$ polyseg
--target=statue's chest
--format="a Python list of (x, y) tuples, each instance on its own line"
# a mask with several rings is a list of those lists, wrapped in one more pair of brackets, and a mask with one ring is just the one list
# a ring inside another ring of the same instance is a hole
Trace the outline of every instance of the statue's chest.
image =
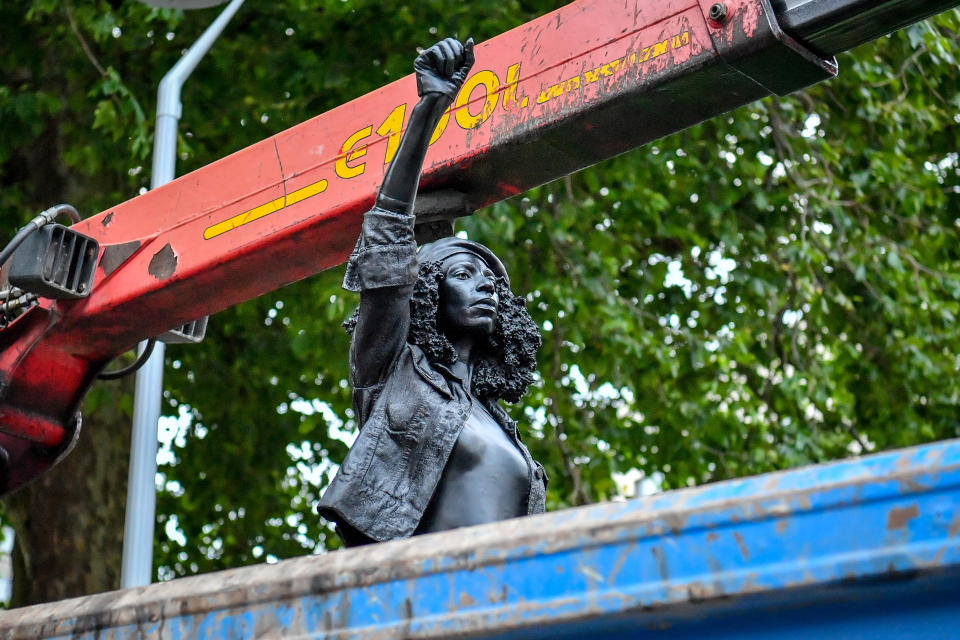
[(478, 403), (474, 402), (451, 456), (448, 467), (452, 471), (480, 473), (497, 476), (505, 483), (526, 483), (528, 479), (528, 472), (526, 460), (510, 437), (484, 408)]

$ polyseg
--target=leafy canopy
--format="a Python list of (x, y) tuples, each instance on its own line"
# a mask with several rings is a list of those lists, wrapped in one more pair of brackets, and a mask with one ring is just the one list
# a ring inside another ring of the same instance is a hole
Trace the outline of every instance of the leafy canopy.
[[(544, 335), (539, 381), (513, 413), (527, 429), (526, 441), (550, 474), (550, 508), (616, 498), (617, 474), (632, 470), (665, 489), (697, 484), (958, 435), (960, 314), (958, 174), (960, 15), (951, 12), (840, 56), (841, 78), (786, 98), (764, 100), (479, 212), (457, 228), (500, 254)], [(355, 431), (346, 380), (348, 339), (339, 326), (357, 300), (340, 289), (338, 268), (214, 316), (204, 344), (168, 349), (165, 414), (156, 555), (162, 578), (334, 548), (339, 542), (312, 510)], [(134, 3), (32, 1), (0, 6), (0, 24), (22, 21), (31, 38), (0, 37), (4, 68), (0, 85), (0, 208), (10, 229), (50, 203), (30, 175), (43, 170), (65, 196), (87, 212), (98, 211), (147, 187), (155, 84), (216, 13), (157, 10)], [(417, 47), (449, 34), (485, 39), (556, 7), (546, 2), (424, 2), (386, 10), (380, 3), (301, 1), (245, 6), (184, 88), (179, 173), (191, 170), (408, 73)]]

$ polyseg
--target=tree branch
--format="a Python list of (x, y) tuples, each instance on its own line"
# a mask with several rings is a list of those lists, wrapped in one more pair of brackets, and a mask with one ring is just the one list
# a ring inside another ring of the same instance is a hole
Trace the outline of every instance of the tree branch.
[(71, 30), (78, 41), (85, 55), (92, 64), (103, 77), (107, 77), (108, 73), (102, 65), (82, 35), (79, 29), (73, 14), (72, 5), (70, 0), (64, 0), (64, 8)]

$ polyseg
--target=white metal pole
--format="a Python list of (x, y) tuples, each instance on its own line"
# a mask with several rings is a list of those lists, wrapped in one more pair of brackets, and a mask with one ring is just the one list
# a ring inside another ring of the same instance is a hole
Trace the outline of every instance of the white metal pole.
[[(151, 583), (156, 493), (156, 462), (163, 373), (164, 343), (158, 341), (150, 358), (137, 374), (136, 380), (132, 436), (125, 521), (121, 583), (123, 589)], [(159, 83), (151, 180), (151, 188), (156, 188), (170, 182), (175, 177), (178, 120), (181, 114), (180, 92), (184, 82), (245, 0), (233, 0)], [(144, 342), (139, 345), (139, 353), (147, 346)]]

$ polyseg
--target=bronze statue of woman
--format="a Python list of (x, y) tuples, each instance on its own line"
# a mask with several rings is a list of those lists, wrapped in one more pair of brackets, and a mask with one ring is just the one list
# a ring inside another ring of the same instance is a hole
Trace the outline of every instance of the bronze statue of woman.
[(419, 98), (373, 208), (365, 214), (361, 236), (348, 264), (343, 287), (360, 293), (360, 308), (345, 325), (351, 334), (350, 370), (354, 409), (361, 431), (320, 503), (319, 514), (335, 522), (346, 545), (354, 546), (543, 512), (547, 477), (520, 440), (517, 428), (497, 401), (517, 402), (533, 380), (536, 352), (542, 341), (522, 299), (511, 292), (506, 268), (486, 246), (452, 236), (415, 248), (413, 205), (428, 143), (441, 115), (452, 103), (473, 63), (473, 43), (447, 38), (422, 53), (414, 62)]

